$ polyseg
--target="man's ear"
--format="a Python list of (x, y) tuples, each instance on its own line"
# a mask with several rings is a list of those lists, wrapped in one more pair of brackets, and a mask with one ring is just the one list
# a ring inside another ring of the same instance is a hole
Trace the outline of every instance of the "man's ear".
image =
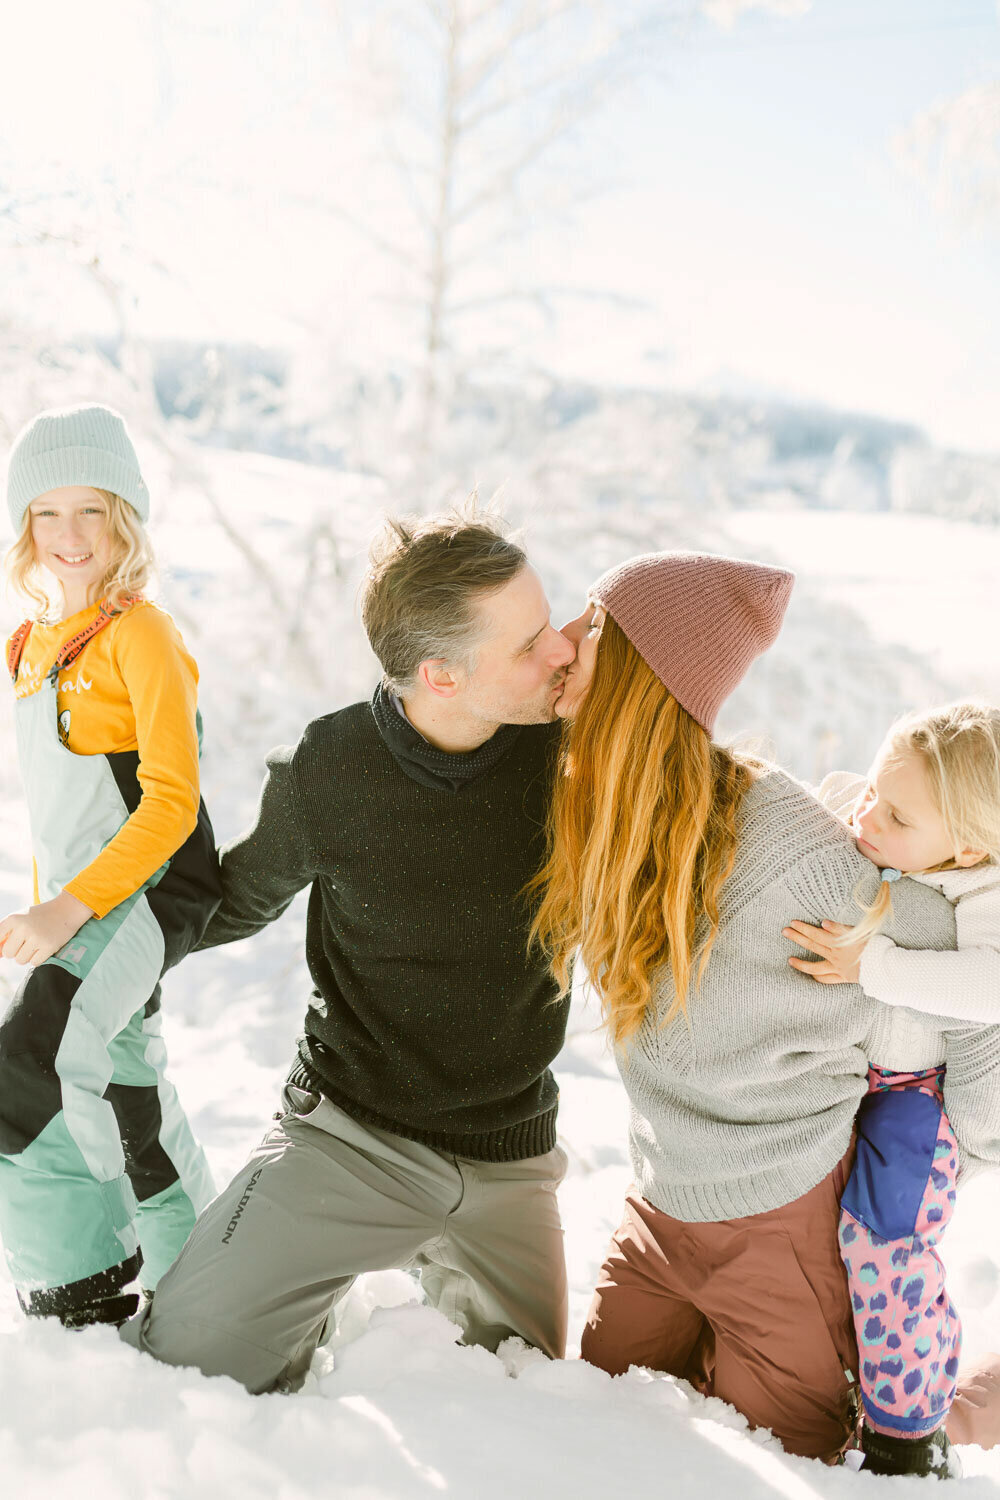
[(446, 699), (454, 697), (458, 691), (460, 684), (454, 671), (446, 665), (444, 659), (429, 659), (422, 662), (418, 669), (418, 678), (422, 685), (437, 699)]
[(954, 863), (961, 868), (970, 868), (976, 866), (986, 859), (988, 851), (965, 849), (955, 855)]

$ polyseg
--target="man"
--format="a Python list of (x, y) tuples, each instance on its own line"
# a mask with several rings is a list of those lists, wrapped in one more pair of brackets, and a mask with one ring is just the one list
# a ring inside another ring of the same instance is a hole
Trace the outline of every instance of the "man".
[(374, 549), (362, 593), (363, 622), (385, 675), (373, 698), (315, 720), (295, 748), (272, 752), (255, 825), (222, 852), (223, 902), (204, 939), (207, 946), (250, 936), (281, 915), (299, 890), (310, 885), (305, 954), (315, 988), (277, 1122), (233, 1182), (206, 1211), (148, 1309), (122, 1336), (164, 1361), (231, 1375), (254, 1392), (300, 1387), (329, 1314), (359, 1272), (415, 1264), (429, 1300), (462, 1327), (466, 1340), (493, 1348), (513, 1333), (559, 1358), (566, 1342), (566, 1275), (555, 1190), (566, 1166), (555, 1136), (557, 1089), (548, 1066), (562, 1044), (566, 1014), (541, 954), (528, 952), (529, 907), (522, 892), (543, 858), (545, 814), (558, 730), (553, 710), (575, 648), (552, 627), (542, 585), (523, 554), (491, 521), (474, 516), (389, 524)]

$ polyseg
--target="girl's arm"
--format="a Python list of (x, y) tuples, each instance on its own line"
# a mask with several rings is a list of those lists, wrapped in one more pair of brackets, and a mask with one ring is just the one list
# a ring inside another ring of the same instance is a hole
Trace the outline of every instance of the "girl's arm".
[(117, 626), (112, 656), (132, 705), (139, 762), (137, 774), (142, 793), (138, 805), (109, 844), (64, 888), (101, 918), (144, 884), (184, 843), (196, 826), (200, 799), (197, 724), (197, 669), (170, 617), (158, 608), (140, 605), (133, 608)]
[(108, 845), (55, 897), (0, 921), (0, 955), (23, 964), (39, 964), (57, 953), (92, 915), (101, 918), (135, 892), (175, 853), (196, 826), (199, 802), (198, 738), (196, 722), (197, 670), (169, 616), (150, 606), (135, 606), (115, 627), (113, 660), (122, 680), (134, 723), (139, 762), (137, 774), (142, 793), (137, 806)]
[(57, 897), (35, 906), (24, 912), (12, 913), (0, 922), (0, 955), (22, 965), (39, 965), (58, 952), (93, 914), (92, 910), (64, 890)]
[(966, 895), (954, 905), (958, 950), (947, 952), (901, 949), (882, 933), (871, 936), (860, 958), (860, 983), (866, 994), (887, 1004), (986, 1025), (1000, 1023), (1000, 892), (994, 889)]
[[(825, 919), (820, 928), (796, 919), (782, 934), (819, 958), (789, 957), (789, 964), (823, 984), (859, 983), (867, 996), (889, 1005), (985, 1025), (1000, 1023), (1000, 925), (997, 921), (996, 894), (964, 897), (955, 907), (958, 950), (950, 951), (899, 948), (886, 934), (877, 933), (854, 943), (850, 942), (851, 927)], [(985, 911), (986, 922), (982, 910), (973, 913), (967, 909), (975, 902)]]
[[(866, 994), (890, 1006), (900, 1006), (926, 1013), (987, 1025), (1000, 1022), (1000, 887), (965, 894), (955, 905), (957, 950), (944, 952), (898, 947), (888, 936), (879, 933), (852, 945), (849, 926), (825, 920), (820, 928), (798, 921), (783, 931), (786, 937), (820, 957), (807, 959), (798, 956), (788, 959), (791, 966), (825, 984), (859, 983)], [(846, 820), (866, 780), (856, 774), (839, 772), (829, 774), (814, 794), (835, 814)]]

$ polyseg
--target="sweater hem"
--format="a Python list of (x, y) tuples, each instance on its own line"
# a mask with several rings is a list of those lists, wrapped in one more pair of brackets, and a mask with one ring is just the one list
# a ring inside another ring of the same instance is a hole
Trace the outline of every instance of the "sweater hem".
[(557, 1104), (537, 1116), (492, 1130), (470, 1134), (448, 1131), (430, 1131), (392, 1119), (337, 1091), (325, 1077), (314, 1070), (300, 1055), (288, 1075), (288, 1084), (319, 1093), (360, 1123), (386, 1131), (443, 1153), (485, 1162), (513, 1162), (543, 1155), (553, 1150), (557, 1142), (556, 1122)]
[(828, 1151), (813, 1157), (798, 1170), (778, 1169), (759, 1174), (750, 1179), (745, 1175), (708, 1184), (691, 1184), (664, 1188), (661, 1178), (647, 1165), (645, 1170), (636, 1170), (636, 1186), (643, 1197), (657, 1209), (672, 1218), (682, 1222), (721, 1222), (752, 1217), (784, 1207), (800, 1198), (813, 1189), (831, 1173), (847, 1152), (851, 1139), (853, 1118), (841, 1137), (829, 1143)]

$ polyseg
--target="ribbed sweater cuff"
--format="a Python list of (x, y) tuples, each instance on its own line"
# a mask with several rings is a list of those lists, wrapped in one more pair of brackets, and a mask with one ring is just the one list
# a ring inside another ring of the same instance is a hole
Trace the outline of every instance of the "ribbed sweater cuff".
[(533, 1118), (473, 1135), (442, 1131), (429, 1131), (394, 1120), (340, 1093), (299, 1058), (289, 1073), (288, 1082), (294, 1086), (323, 1095), (357, 1121), (417, 1142), (437, 1151), (478, 1161), (501, 1162), (524, 1160), (545, 1154), (554, 1149), (557, 1139), (556, 1125), (557, 1111), (556, 1106)]

